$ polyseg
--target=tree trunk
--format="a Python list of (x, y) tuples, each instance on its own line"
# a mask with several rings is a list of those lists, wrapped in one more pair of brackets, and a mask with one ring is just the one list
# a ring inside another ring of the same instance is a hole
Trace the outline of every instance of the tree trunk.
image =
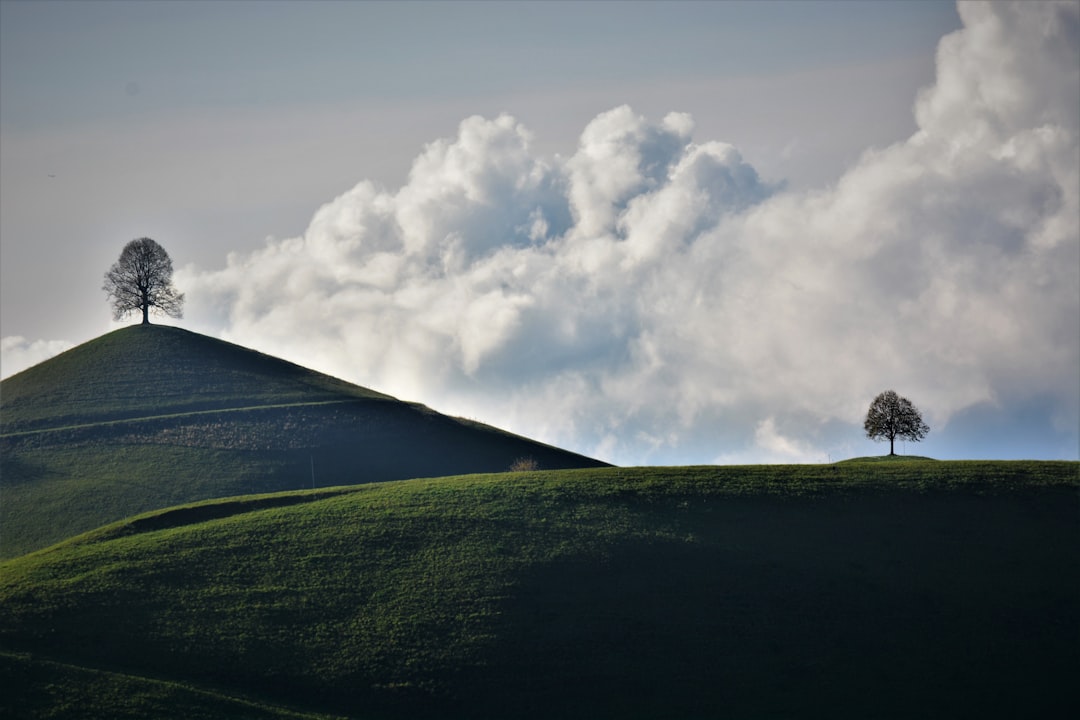
[(889, 455), (891, 456), (895, 456), (894, 447), (894, 438), (890, 436), (890, 451)]
[(142, 306), (142, 312), (143, 316), (142, 320), (142, 324), (149, 324), (148, 311), (149, 306), (146, 302)]

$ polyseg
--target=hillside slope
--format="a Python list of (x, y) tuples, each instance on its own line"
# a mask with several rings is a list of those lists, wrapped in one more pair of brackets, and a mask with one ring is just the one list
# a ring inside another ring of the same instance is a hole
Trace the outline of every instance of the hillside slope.
[(597, 467), (605, 464), (478, 423), (445, 416), (419, 404), (407, 403), (248, 349), (174, 327), (140, 325), (117, 330), (0, 382), (0, 557), (14, 556), (139, 512), (214, 497), (396, 479), (506, 470), (517, 458), (530, 457), (543, 468)]
[(243, 347), (175, 327), (159, 325), (133, 325), (101, 336), (4, 380), (0, 386), (0, 435), (45, 428), (57, 428), (129, 418), (277, 404), (354, 399), (393, 399), (384, 395)]
[(921, 463), (789, 467), (605, 469), (446, 478), (237, 499), (158, 512), (110, 526), (55, 547), (0, 564), (0, 677), (9, 681), (0, 709), (35, 717), (121, 717), (281, 717), (306, 714), (362, 718), (753, 718), (1070, 717), (1079, 709), (1073, 683), (1080, 669), (1080, 530), (1077, 463)]

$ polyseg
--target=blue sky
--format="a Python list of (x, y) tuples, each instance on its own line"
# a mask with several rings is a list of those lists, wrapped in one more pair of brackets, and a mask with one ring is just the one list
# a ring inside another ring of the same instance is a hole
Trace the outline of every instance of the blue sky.
[(398, 99), (483, 98), (496, 94), (675, 78), (728, 76), (756, 77), (807, 69), (925, 55), (943, 33), (959, 25), (953, 6), (944, 2), (635, 3), (497, 2), (466, 3), (282, 2), (255, 3), (5, 2), (4, 52), (9, 61), (3, 75), (11, 101), (2, 109), (4, 125), (68, 124), (88, 119), (122, 117), (132, 110), (124, 101), (138, 86), (140, 111), (152, 113), (202, 107), (256, 106), (266, 108)]
[(861, 435), (861, 418), (874, 394), (891, 387), (915, 401), (936, 429), (918, 451), (939, 457), (1078, 457), (1077, 227), (1066, 218), (1078, 193), (1067, 163), (1077, 146), (1075, 3), (960, 8), (948, 2), (440, 3), (74, 3), (0, 2), (0, 312), (4, 375), (115, 327), (99, 285), (127, 239), (149, 234), (170, 251), (189, 304), (182, 325), (280, 355), (390, 393), (619, 462), (806, 461), (880, 452)]

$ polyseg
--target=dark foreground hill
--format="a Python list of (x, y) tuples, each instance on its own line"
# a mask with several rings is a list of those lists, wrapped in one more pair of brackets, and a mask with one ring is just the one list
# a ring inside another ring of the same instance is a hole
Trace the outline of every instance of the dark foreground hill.
[(895, 462), (794, 467), (603, 469), (420, 480), (220, 501), (147, 514), (0, 565), (0, 713), (8, 717), (155, 718), (284, 717), (419, 718), (965, 718), (1076, 717), (1080, 704), (1074, 683), (1080, 671), (1080, 527), (1078, 463)]
[(540, 468), (597, 467), (603, 463), (474, 422), (444, 416), (422, 405), (404, 402), (245, 348), (174, 327), (137, 325), (110, 333), (2, 381), (0, 391), (0, 557), (11, 557), (139, 512), (214, 497), (409, 478), (507, 470), (518, 458), (531, 457)]

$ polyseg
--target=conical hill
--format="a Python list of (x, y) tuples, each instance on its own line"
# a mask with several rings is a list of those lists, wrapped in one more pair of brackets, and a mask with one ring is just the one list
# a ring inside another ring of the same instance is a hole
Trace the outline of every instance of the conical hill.
[(596, 467), (604, 463), (474, 422), (453, 418), (246, 348), (171, 326), (143, 325), (118, 329), (0, 382), (0, 557), (10, 557), (146, 510), (216, 497), (407, 478), (508, 470), (519, 458), (529, 458), (540, 468)]

